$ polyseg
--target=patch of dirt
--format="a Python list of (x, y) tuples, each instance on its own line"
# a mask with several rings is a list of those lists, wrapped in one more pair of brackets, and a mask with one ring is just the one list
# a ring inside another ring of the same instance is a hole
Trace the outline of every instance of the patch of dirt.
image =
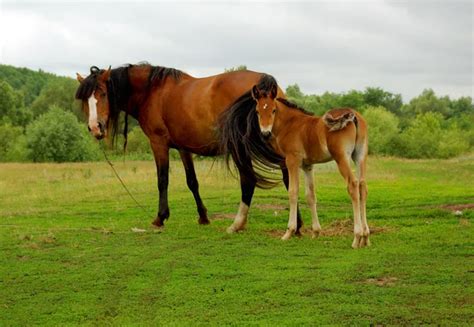
[(384, 286), (393, 286), (398, 280), (399, 279), (395, 277), (385, 276), (384, 277), (372, 278), (366, 280), (362, 282), (366, 284), (371, 284), (383, 287)]
[(215, 214), (211, 214), (209, 218), (211, 220), (232, 220), (235, 218), (235, 214), (227, 213), (213, 213)]
[(453, 211), (461, 211), (465, 210), (474, 209), (474, 203), (470, 203), (466, 204), (449, 204), (441, 205), (440, 208), (443, 209)]
[(288, 209), (286, 205), (276, 204), (255, 204), (254, 207), (261, 210), (280, 210), (280, 211)]
[[(334, 221), (328, 226), (323, 226), (319, 236), (330, 236), (328, 237), (337, 236), (344, 236), (353, 234), (353, 221), (349, 219), (343, 219)], [(389, 232), (392, 228), (380, 226), (369, 226), (371, 235), (376, 234), (382, 233)], [(265, 232), (270, 236), (279, 238), (283, 236), (285, 229), (282, 228), (281, 230), (273, 229)], [(311, 229), (303, 227), (301, 230), (302, 235), (309, 234), (307, 235), (312, 235)]]
[(461, 218), (459, 221), (459, 224), (462, 226), (469, 226), (470, 224), (469, 220), (465, 218)]

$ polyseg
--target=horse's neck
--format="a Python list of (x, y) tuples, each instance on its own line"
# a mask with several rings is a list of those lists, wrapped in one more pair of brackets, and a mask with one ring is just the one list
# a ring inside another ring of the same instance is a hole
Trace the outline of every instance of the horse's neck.
[(307, 121), (314, 118), (313, 116), (309, 116), (298, 110), (285, 107), (282, 107), (277, 113), (275, 117), (274, 125), (273, 129), (276, 135), (280, 133), (285, 134), (289, 129), (293, 129), (297, 126), (301, 126), (307, 123)]

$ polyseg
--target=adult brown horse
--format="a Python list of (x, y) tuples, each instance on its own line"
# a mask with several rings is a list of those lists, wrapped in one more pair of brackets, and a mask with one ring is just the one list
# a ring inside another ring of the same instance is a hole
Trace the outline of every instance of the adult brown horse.
[[(139, 64), (104, 70), (92, 66), (90, 75), (84, 78), (77, 73), (77, 78), (80, 84), (75, 97), (83, 101), (83, 108), (88, 118), (88, 126), (92, 134), (99, 140), (109, 133), (113, 138), (118, 131), (119, 116), (122, 111), (135, 118), (150, 141), (157, 167), (159, 198), (158, 215), (152, 224), (163, 227), (164, 221), (170, 216), (168, 201), (169, 149), (173, 148), (178, 149), (186, 172), (187, 185), (194, 195), (199, 215), (199, 224), (208, 224), (207, 211), (200, 197), (198, 183), (193, 164), (192, 153), (204, 156), (215, 156), (221, 153), (218, 138), (217, 122), (222, 113), (236, 102), (253, 100), (247, 91), (257, 83), (260, 89), (268, 89), (272, 76), (250, 71), (236, 71), (203, 78), (196, 78), (176, 69), (144, 64)], [(236, 162), (240, 174), (241, 202), (234, 223), (228, 228), (228, 232), (234, 232), (244, 228), (255, 187), (264, 187), (268, 185), (251, 166), (237, 164), (251, 160), (243, 152)], [(258, 147), (271, 158), (274, 154), (263, 140), (255, 140)], [(284, 183), (288, 186), (288, 171), (282, 166)], [(284, 96), (282, 90), (277, 89), (278, 96)]]

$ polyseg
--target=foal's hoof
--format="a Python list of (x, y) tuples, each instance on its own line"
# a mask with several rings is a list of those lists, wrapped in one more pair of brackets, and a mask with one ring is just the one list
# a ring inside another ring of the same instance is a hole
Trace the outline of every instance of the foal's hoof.
[(210, 222), (208, 218), (206, 217), (200, 217), (198, 221), (199, 224), (202, 225), (206, 225), (210, 224)]
[(290, 239), (293, 234), (293, 231), (292, 231), (288, 229), (282, 237), (282, 238), (280, 239), (285, 241)]
[(352, 246), (354, 249), (359, 248), (361, 248), (372, 245), (371, 244), (369, 238), (368, 234), (367, 236), (355, 236), (353, 241)]
[(312, 238), (314, 239), (319, 237), (321, 232), (321, 230), (313, 230), (312, 233)]
[(228, 227), (226, 231), (227, 231), (228, 234), (231, 234), (236, 233), (240, 231), (244, 230), (245, 226), (235, 226), (233, 223), (232, 225)]

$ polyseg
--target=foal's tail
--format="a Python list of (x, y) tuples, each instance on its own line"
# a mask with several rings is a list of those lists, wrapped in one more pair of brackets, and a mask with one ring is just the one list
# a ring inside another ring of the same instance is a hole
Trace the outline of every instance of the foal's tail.
[(362, 157), (367, 155), (368, 138), (367, 135), (367, 123), (359, 113), (354, 110), (350, 108), (339, 108), (337, 109), (333, 109), (324, 114), (323, 119), (330, 132), (341, 130), (345, 128), (349, 123), (354, 123), (356, 130), (356, 137), (354, 141), (354, 149), (351, 156), (354, 162), (359, 162), (362, 158)]
[[(270, 188), (276, 185), (281, 179), (272, 176), (268, 172), (272, 169), (280, 168), (280, 164), (284, 159), (273, 151), (270, 146), (261, 136), (256, 109), (256, 103), (251, 94), (251, 89), (240, 97), (227, 109), (223, 113), (219, 119), (219, 139), (221, 151), (224, 155), (228, 168), (231, 156), (241, 176), (255, 182), (257, 187), (264, 188)], [(270, 92), (277, 84), (276, 80), (270, 75), (263, 74), (257, 85), (258, 89), (265, 92)]]

